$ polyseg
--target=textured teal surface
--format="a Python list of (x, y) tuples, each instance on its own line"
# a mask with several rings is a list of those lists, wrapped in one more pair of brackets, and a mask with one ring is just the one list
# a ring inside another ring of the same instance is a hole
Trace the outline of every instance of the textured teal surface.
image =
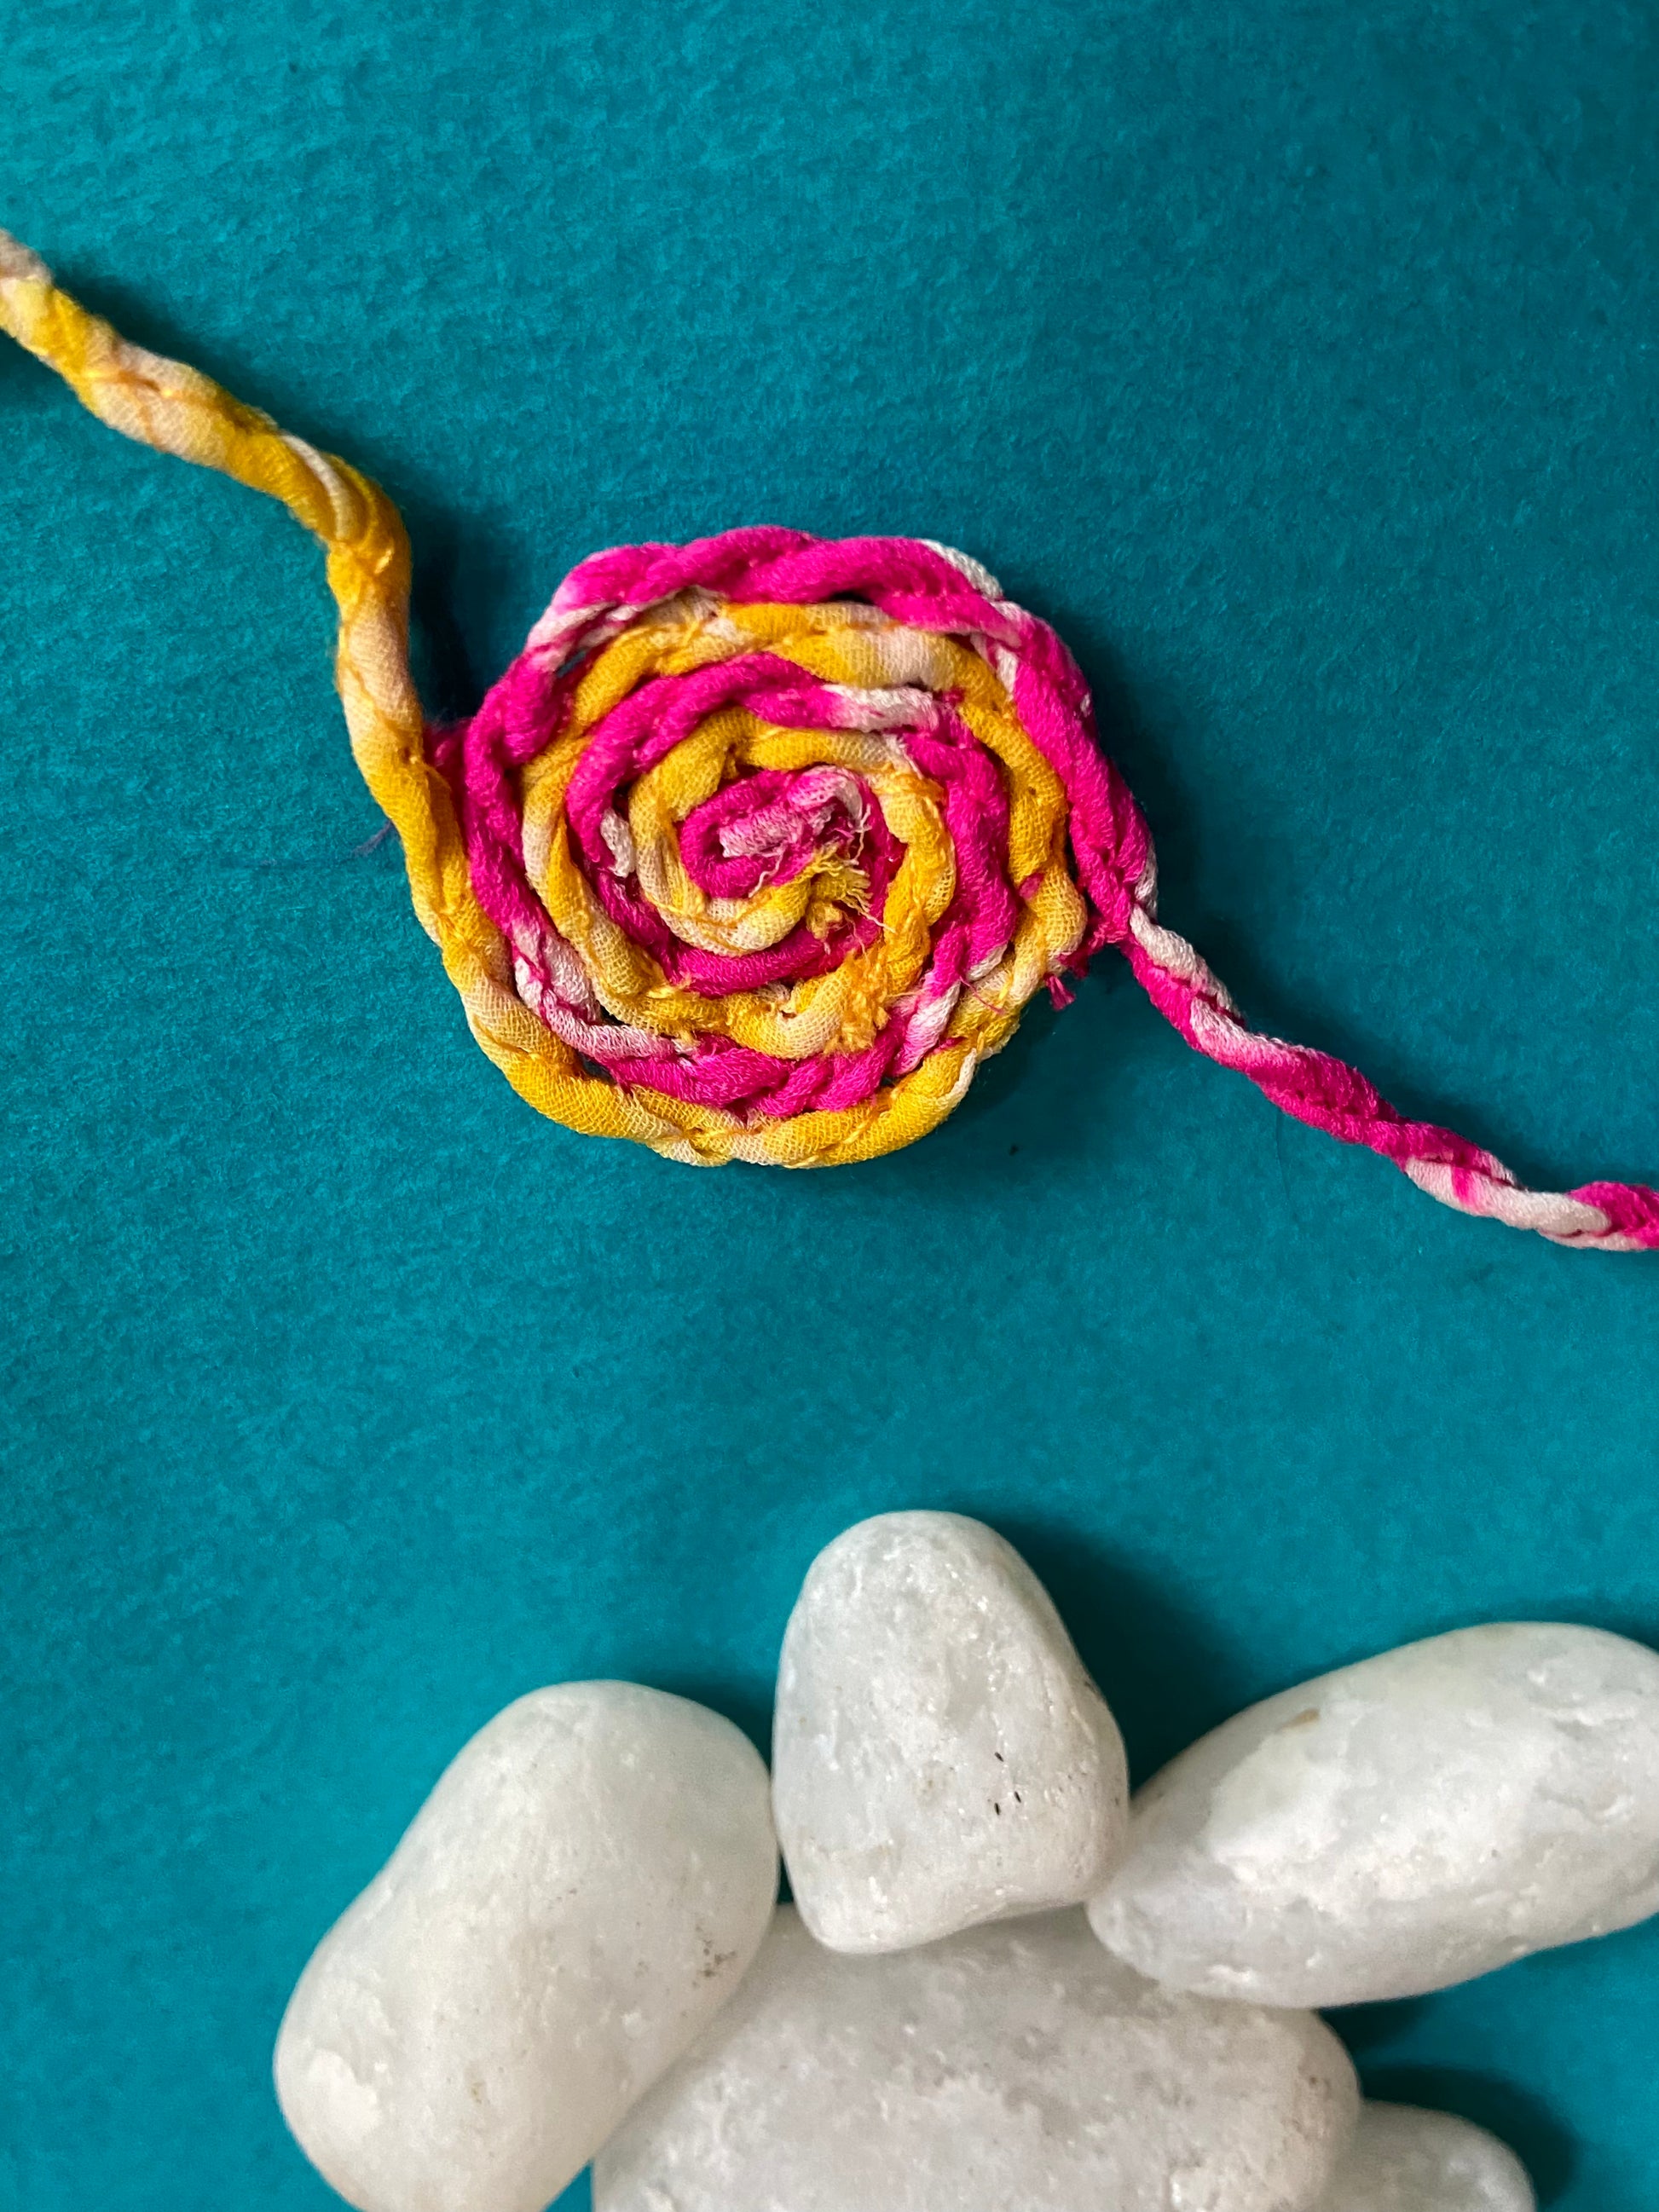
[[(982, 1514), (1028, 1547), (1121, 1714), (1142, 1772), (1232, 1707), (1344, 1658), (1475, 1619), (1564, 1615), (1659, 1638), (1659, 1262), (1576, 1255), (1437, 1210), (1389, 1168), (1297, 1127), (1181, 1046), (1111, 965), (1023, 1035), (945, 1132), (890, 1161), (817, 1176), (694, 1172), (538, 1121), (475, 1050), (409, 903), (343, 740), (318, 554), (276, 508), (103, 432), (40, 369), (0, 350), (6, 1371), (0, 2203), (24, 2212), (317, 2212), (330, 2198), (284, 2136), (266, 2081), (273, 2027), (309, 1946), (383, 1857), (453, 1749), (514, 1694), (556, 1677), (622, 1674), (702, 1695), (763, 1735), (781, 1623), (814, 1548), (860, 1514), (921, 1503)], [(432, 702), (466, 705), (585, 550), (755, 521), (932, 535), (969, 548), (1076, 645), (1162, 845), (1166, 905), (1260, 1020), (1355, 1057), (1401, 1104), (1454, 1120), (1534, 1179), (1659, 1173), (1659, 550), (1654, 540), (1657, 23), (1644, 5), (1367, 0), (681, 4), (3, 0), (0, 216), (96, 305), (379, 475), (410, 517)], [(1486, 2118), (1522, 2149), (1558, 2212), (1650, 2212), (1659, 2199), (1659, 1929), (1348, 2022), (1372, 2085)]]

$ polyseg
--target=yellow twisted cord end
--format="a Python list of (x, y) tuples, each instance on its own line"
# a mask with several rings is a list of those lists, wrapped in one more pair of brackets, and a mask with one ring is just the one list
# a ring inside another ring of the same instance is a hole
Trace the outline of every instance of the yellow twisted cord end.
[(410, 552), (399, 514), (383, 489), (344, 461), (311, 447), (191, 367), (135, 345), (58, 287), (44, 262), (0, 229), (0, 327), (60, 375), (94, 416), (136, 441), (226, 474), (280, 501), (327, 549), (327, 579), (339, 612), (335, 672), (356, 761), (372, 793), (401, 836), (416, 918), (438, 944), (477, 1042), (532, 1105), (570, 1126), (678, 1150), (702, 1137), (672, 1105), (661, 1113), (580, 1071), (575, 1054), (533, 1020), (515, 994), (508, 949), (476, 898), (450, 792), (426, 759), (424, 718), (407, 664)]
[(58, 288), (39, 258), (0, 230), (0, 325), (66, 381), (84, 405), (107, 425), (140, 443), (222, 472), (280, 500), (327, 548), (329, 580), (341, 612), (337, 674), (355, 750), (378, 799), (389, 757), (420, 759), (423, 718), (408, 672), (406, 619), (410, 556), (397, 509), (380, 488), (339, 459), (315, 451), (190, 367), (136, 346)]
[(340, 611), (336, 673), (355, 756), (370, 789), (404, 838), (417, 913), (429, 933), (439, 936), (446, 896), (445, 842), (453, 842), (450, 860), (465, 866), (459, 840), (441, 837), (423, 753), (423, 718), (408, 666), (409, 547), (398, 509), (380, 487), (337, 457), (319, 453), (193, 368), (135, 345), (58, 287), (40, 258), (0, 230), (0, 327), (59, 374), (92, 414), (134, 441), (225, 474), (279, 500), (327, 548), (327, 578)]

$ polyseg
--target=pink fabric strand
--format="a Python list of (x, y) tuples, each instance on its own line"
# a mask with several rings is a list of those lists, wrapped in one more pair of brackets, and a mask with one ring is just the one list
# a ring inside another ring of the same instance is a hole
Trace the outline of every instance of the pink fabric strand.
[[(564, 581), (528, 645), (465, 732), (440, 739), (433, 757), (455, 788), (480, 901), (551, 995), (555, 1020), (577, 1025), (615, 1077), (766, 1117), (858, 1103), (933, 1048), (948, 998), (1009, 943), (1026, 887), (1006, 877), (1007, 798), (1002, 777), (944, 697), (901, 734), (912, 759), (935, 782), (957, 860), (958, 890), (936, 933), (927, 983), (865, 1051), (789, 1063), (706, 1039), (687, 1051), (623, 1029), (609, 1042), (596, 1006), (584, 1006), (522, 868), (515, 770), (557, 732), (574, 665), (653, 604), (696, 589), (736, 603), (865, 599), (896, 623), (955, 637), (982, 654), (1004, 684), (1020, 721), (1066, 787), (1072, 860), (1089, 917), (1071, 969), (1107, 945), (1119, 948), (1155, 1006), (1196, 1051), (1246, 1076), (1282, 1112), (1388, 1158), (1438, 1201), (1567, 1243), (1614, 1250), (1659, 1248), (1659, 1191), (1601, 1181), (1564, 1194), (1528, 1191), (1495, 1157), (1453, 1132), (1401, 1115), (1361, 1073), (1329, 1054), (1254, 1032), (1192, 946), (1156, 919), (1156, 861), (1146, 820), (1121, 774), (1098, 747), (1087, 685), (1054, 631), (1006, 599), (974, 564), (921, 542), (872, 538), (830, 542), (785, 529), (751, 528), (695, 542), (617, 548), (586, 560)], [(831, 841), (870, 871), (870, 915), (830, 941), (799, 930), (766, 954), (726, 960), (678, 943), (617, 870), (604, 834), (624, 786), (718, 706), (741, 697), (758, 713), (797, 726), (836, 727), (841, 709), (827, 688), (766, 654), (750, 654), (686, 678), (654, 679), (605, 717), (570, 787), (568, 819), (586, 873), (611, 917), (651, 950), (675, 981), (709, 995), (826, 971), (879, 917), (897, 852), (812, 785), (781, 778), (710, 802), (687, 827), (691, 866), (710, 891), (750, 886), (770, 865), (783, 881)]]

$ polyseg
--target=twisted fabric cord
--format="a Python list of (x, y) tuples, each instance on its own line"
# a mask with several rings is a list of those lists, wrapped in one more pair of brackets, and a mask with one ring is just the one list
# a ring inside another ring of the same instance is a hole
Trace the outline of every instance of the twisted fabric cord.
[(438, 944), (478, 1042), (532, 1106), (575, 1130), (629, 1138), (690, 1163), (845, 1164), (898, 1148), (938, 1125), (1044, 984), (1058, 999), (1103, 946), (1120, 949), (1157, 1007), (1195, 1050), (1246, 1075), (1284, 1112), (1389, 1158), (1435, 1199), (1569, 1243), (1624, 1250), (1659, 1245), (1659, 1192), (1613, 1183), (1540, 1194), (1455, 1133), (1403, 1117), (1357, 1072), (1329, 1055), (1253, 1032), (1192, 946), (1156, 919), (1156, 865), (1144, 816), (1096, 739), (1087, 687), (1061, 641), (967, 556), (918, 540), (823, 540), (782, 529), (738, 530), (690, 545), (617, 548), (580, 564), (475, 717), (449, 730), (427, 727), (407, 669), (408, 543), (385, 493), (341, 460), (315, 452), (192, 370), (134, 347), (57, 289), (41, 263), (0, 232), (0, 324), (64, 377), (90, 410), (132, 439), (222, 471), (278, 498), (324, 543), (340, 623), (336, 671), (358, 767), (403, 840), (416, 915)]

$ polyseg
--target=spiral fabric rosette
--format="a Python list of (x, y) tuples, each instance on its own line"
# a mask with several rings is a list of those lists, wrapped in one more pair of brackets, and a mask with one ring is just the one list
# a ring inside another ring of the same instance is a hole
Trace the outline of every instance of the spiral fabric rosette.
[(133, 347), (58, 288), (40, 260), (0, 233), (0, 325), (64, 376), (89, 410), (131, 438), (228, 473), (280, 499), (324, 543), (340, 619), (336, 671), (356, 762), (402, 839), (416, 915), (438, 944), (478, 1042), (532, 1106), (575, 1130), (636, 1139), (677, 1160), (823, 1165), (867, 1159), (922, 1136), (950, 1112), (1041, 987), (1060, 997), (1103, 947), (1121, 950), (1156, 1006), (1197, 1051), (1243, 1073), (1292, 1116), (1385, 1155), (1440, 1201), (1569, 1243), (1622, 1250), (1659, 1245), (1659, 1192), (1613, 1182), (1538, 1194), (1468, 1139), (1399, 1114), (1358, 1072), (1327, 1054), (1252, 1031), (1193, 947), (1158, 920), (1152, 844), (1133, 794), (1097, 744), (1086, 686), (1061, 641), (969, 557), (928, 542), (873, 538), (829, 541), (775, 527), (598, 554), (568, 577), (520, 656), (464, 726), (429, 729), (408, 673), (408, 544), (392, 501), (349, 465), (296, 441), (194, 370)]
[(488, 1049), (502, 1036), (494, 994), (507, 987), (541, 1027), (527, 1067), (502, 1061), (532, 1101), (560, 1120), (641, 1139), (676, 1158), (809, 1165), (863, 1159), (912, 1141), (961, 1099), (980, 1060), (1005, 1044), (1031, 994), (1073, 971), (1124, 926), (1123, 864), (1145, 868), (1146, 837), (1091, 736), (1087, 690), (1060, 641), (965, 556), (920, 541), (822, 540), (781, 529), (749, 529), (682, 547), (636, 546), (594, 556), (568, 577), (521, 655), (466, 726), (436, 736), (429, 753), (452, 797), (477, 897), (507, 957), (468, 1009)]

